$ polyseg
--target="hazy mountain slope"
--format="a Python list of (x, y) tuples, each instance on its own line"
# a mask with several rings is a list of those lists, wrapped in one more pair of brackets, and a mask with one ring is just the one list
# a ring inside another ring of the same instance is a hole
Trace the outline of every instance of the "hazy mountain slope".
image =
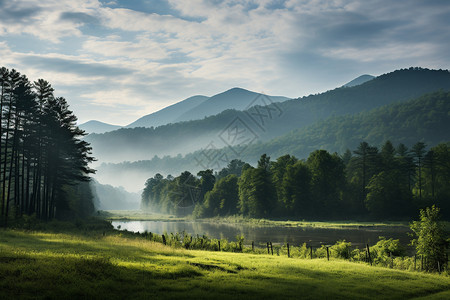
[(94, 120), (93, 120), (86, 122), (78, 126), (79, 128), (85, 131), (89, 134), (94, 133), (99, 133), (99, 134), (119, 129), (122, 126), (113, 125)]
[[(259, 104), (258, 99), (261, 94), (239, 88), (234, 88), (211, 97), (197, 106), (187, 111), (176, 119), (175, 121), (187, 121), (201, 119), (205, 117), (215, 115), (227, 109), (244, 110), (254, 105)], [(287, 100), (289, 98), (278, 96), (270, 96), (271, 102), (279, 102)]]
[(266, 153), (273, 159), (285, 154), (291, 154), (304, 159), (313, 151), (317, 149), (325, 149), (331, 152), (335, 151), (342, 153), (347, 149), (354, 150), (361, 141), (366, 141), (371, 144), (379, 146), (387, 140), (391, 140), (396, 145), (401, 142), (410, 147), (418, 141), (423, 141), (430, 147), (442, 142), (450, 142), (450, 114), (450, 93), (441, 92), (428, 95), (402, 103), (389, 105), (354, 115), (331, 117), (304, 128), (293, 131), (283, 136), (264, 143), (257, 143), (248, 147), (245, 151), (238, 155), (229, 148), (218, 149), (216, 159), (211, 161), (204, 151), (196, 151), (185, 156), (154, 158), (150, 160), (134, 162), (126, 162), (118, 164), (104, 164), (99, 167), (96, 176), (102, 180), (111, 184), (120, 184), (128, 188), (136, 190), (142, 188), (146, 179), (158, 173), (177, 175), (183, 171), (188, 170), (194, 173), (206, 167), (213, 168), (217, 171), (226, 166), (228, 161), (237, 158), (253, 164), (257, 161), (261, 154)]
[[(438, 90), (450, 91), (450, 73), (446, 71), (437, 71), (421, 69), (408, 69), (385, 74), (358, 86), (346, 88), (340, 88), (320, 94), (272, 104), (264, 107), (256, 106), (244, 112), (231, 110), (200, 120), (165, 125), (157, 128), (145, 128), (123, 129), (101, 135), (90, 135), (85, 139), (92, 143), (94, 154), (101, 162), (113, 162), (141, 160), (147, 160), (156, 155), (160, 156), (184, 154), (200, 149), (215, 148), (221, 148), (227, 145), (234, 147), (238, 144), (246, 144), (248, 139), (253, 143), (257, 141), (264, 142), (288, 133), (292, 130), (304, 127), (332, 116), (337, 116), (357, 113), (392, 103), (405, 101)], [(244, 131), (247, 135), (243, 140), (237, 139), (236, 133)]]
[(116, 187), (106, 184), (100, 184), (97, 180), (92, 180), (90, 183), (93, 192), (97, 210), (130, 210), (139, 209), (140, 205), (140, 194), (126, 191), (123, 187)]
[(154, 113), (144, 116), (140, 118), (134, 122), (124, 127), (127, 128), (142, 127), (155, 127), (175, 122), (175, 121), (179, 116), (209, 99), (209, 97), (198, 95), (186, 99), (162, 109)]
[[(169, 155), (174, 156), (180, 153), (188, 153), (205, 147), (212, 141), (216, 140), (218, 136), (234, 118), (238, 115), (245, 119), (244, 113), (231, 110), (227, 110), (218, 115), (199, 120), (164, 125), (156, 128), (124, 128), (114, 131), (101, 134), (93, 134), (84, 138), (92, 145), (94, 157), (96, 157), (102, 162), (113, 162), (130, 161), (150, 159), (156, 155), (162, 156)], [(215, 147), (224, 147), (218, 145)]]
[(375, 76), (370, 75), (366, 74), (364, 75), (362, 75), (343, 85), (343, 87), (351, 87), (359, 85), (371, 80), (375, 78)]
[(310, 126), (298, 129), (264, 144), (251, 146), (246, 154), (249, 159), (254, 159), (264, 152), (270, 153), (274, 158), (287, 153), (303, 158), (316, 149), (325, 149), (329, 151), (342, 153), (347, 149), (355, 149), (362, 140), (375, 145), (380, 145), (387, 140), (397, 143), (403, 143), (407, 145), (412, 145), (421, 140), (429, 145), (435, 145), (442, 142), (450, 142), (450, 92), (437, 92), (431, 94), (427, 94), (417, 99), (397, 104), (393, 104), (358, 114), (334, 117), (316, 123)]
[(277, 106), (283, 111), (283, 115), (278, 119), (267, 120), (266, 125), (267, 130), (261, 137), (265, 140), (271, 139), (284, 134), (292, 130), (306, 126), (333, 115), (337, 115), (353, 114), (365, 111), (391, 103), (400, 102), (419, 97), (424, 94), (440, 90), (450, 91), (450, 73), (446, 70), (432, 70), (416, 68), (410, 68), (396, 71), (382, 75), (360, 85), (347, 88), (338, 88), (321, 94), (304, 97), (298, 99), (290, 100), (281, 103)]

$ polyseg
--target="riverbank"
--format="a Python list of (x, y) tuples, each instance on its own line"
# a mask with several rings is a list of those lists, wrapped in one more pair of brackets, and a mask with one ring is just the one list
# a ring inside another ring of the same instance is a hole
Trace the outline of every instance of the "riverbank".
[(369, 222), (347, 221), (315, 221), (281, 220), (261, 219), (245, 218), (241, 216), (235, 216), (204, 219), (194, 219), (190, 217), (177, 217), (173, 215), (156, 214), (138, 210), (111, 210), (109, 211), (99, 211), (98, 216), (104, 219), (112, 221), (159, 221), (182, 222), (189, 222), (189, 221), (213, 223), (242, 224), (248, 224), (258, 226), (294, 227), (309, 227), (318, 228), (341, 229), (377, 228), (388, 227), (409, 227), (409, 222)]
[(429, 299), (442, 299), (450, 297), (450, 280), (449, 276), (417, 272), (403, 271), (371, 266), (361, 263), (353, 263), (338, 259), (328, 261), (324, 259), (296, 259), (279, 256), (187, 250), (168, 246), (136, 236), (115, 231), (79, 229), (71, 232), (50, 233), (41, 231), (0, 230), (0, 298), (10, 299), (31, 298), (59, 299), (63, 298), (118, 299), (156, 298), (161, 299), (245, 298), (252, 299), (308, 298), (357, 299), (404, 299), (422, 297)]

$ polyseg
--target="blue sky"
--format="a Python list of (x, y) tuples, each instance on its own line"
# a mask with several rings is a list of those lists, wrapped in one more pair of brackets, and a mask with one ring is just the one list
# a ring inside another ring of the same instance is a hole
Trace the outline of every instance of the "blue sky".
[(125, 125), (147, 114), (196, 94), (210, 96), (236, 86), (273, 95), (296, 97), (325, 91), (341, 85), (362, 74), (380, 75), (400, 68), (415, 66), (442, 69), (450, 69), (450, 0), (374, 0), (370, 1), (350, 0), (263, 0), (259, 1), (237, 0), (194, 0), (190, 1), (158, 0), (101, 1), (95, 0), (0, 0), (0, 65), (16, 69), (33, 80), (43, 78), (51, 82), (58, 96), (66, 97), (81, 123), (93, 119), (114, 124)]

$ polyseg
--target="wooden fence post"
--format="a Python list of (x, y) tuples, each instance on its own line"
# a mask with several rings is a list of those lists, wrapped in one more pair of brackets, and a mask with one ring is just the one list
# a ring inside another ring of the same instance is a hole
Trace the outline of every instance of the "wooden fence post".
[(368, 259), (370, 263), (371, 266), (372, 264), (372, 262), (370, 253), (370, 249), (368, 244), (366, 244), (367, 249)]
[(289, 243), (287, 243), (287, 248), (288, 258), (290, 258), (290, 252)]
[(166, 244), (166, 238), (164, 234), (162, 235), (163, 243), (165, 246)]
[(311, 245), (310, 250), (310, 258), (313, 259), (313, 248)]
[(219, 239), (218, 244), (219, 251), (218, 249), (219, 253), (221, 250), (221, 244)]
[(242, 243), (240, 240), (239, 245), (240, 250), (242, 253)]
[(270, 253), (269, 242), (267, 242), (267, 249), (269, 255)]
[(254, 252), (254, 241), (252, 241), (252, 252)]
[(273, 247), (272, 242), (270, 242), (271, 253), (273, 256)]
[(327, 259), (329, 262), (329, 247), (328, 246), (326, 247), (327, 253)]

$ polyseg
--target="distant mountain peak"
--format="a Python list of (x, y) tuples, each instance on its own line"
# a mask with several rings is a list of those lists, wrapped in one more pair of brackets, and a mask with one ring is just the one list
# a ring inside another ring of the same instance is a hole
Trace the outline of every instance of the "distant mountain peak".
[(364, 74), (343, 85), (342, 87), (351, 87), (355, 86), (360, 85), (375, 78), (376, 77), (371, 75), (365, 74)]
[(95, 120), (91, 120), (86, 122), (79, 125), (77, 126), (81, 129), (85, 131), (89, 134), (94, 133), (101, 134), (107, 132), (116, 130), (120, 128), (121, 128), (121, 126), (108, 124), (100, 121)]

